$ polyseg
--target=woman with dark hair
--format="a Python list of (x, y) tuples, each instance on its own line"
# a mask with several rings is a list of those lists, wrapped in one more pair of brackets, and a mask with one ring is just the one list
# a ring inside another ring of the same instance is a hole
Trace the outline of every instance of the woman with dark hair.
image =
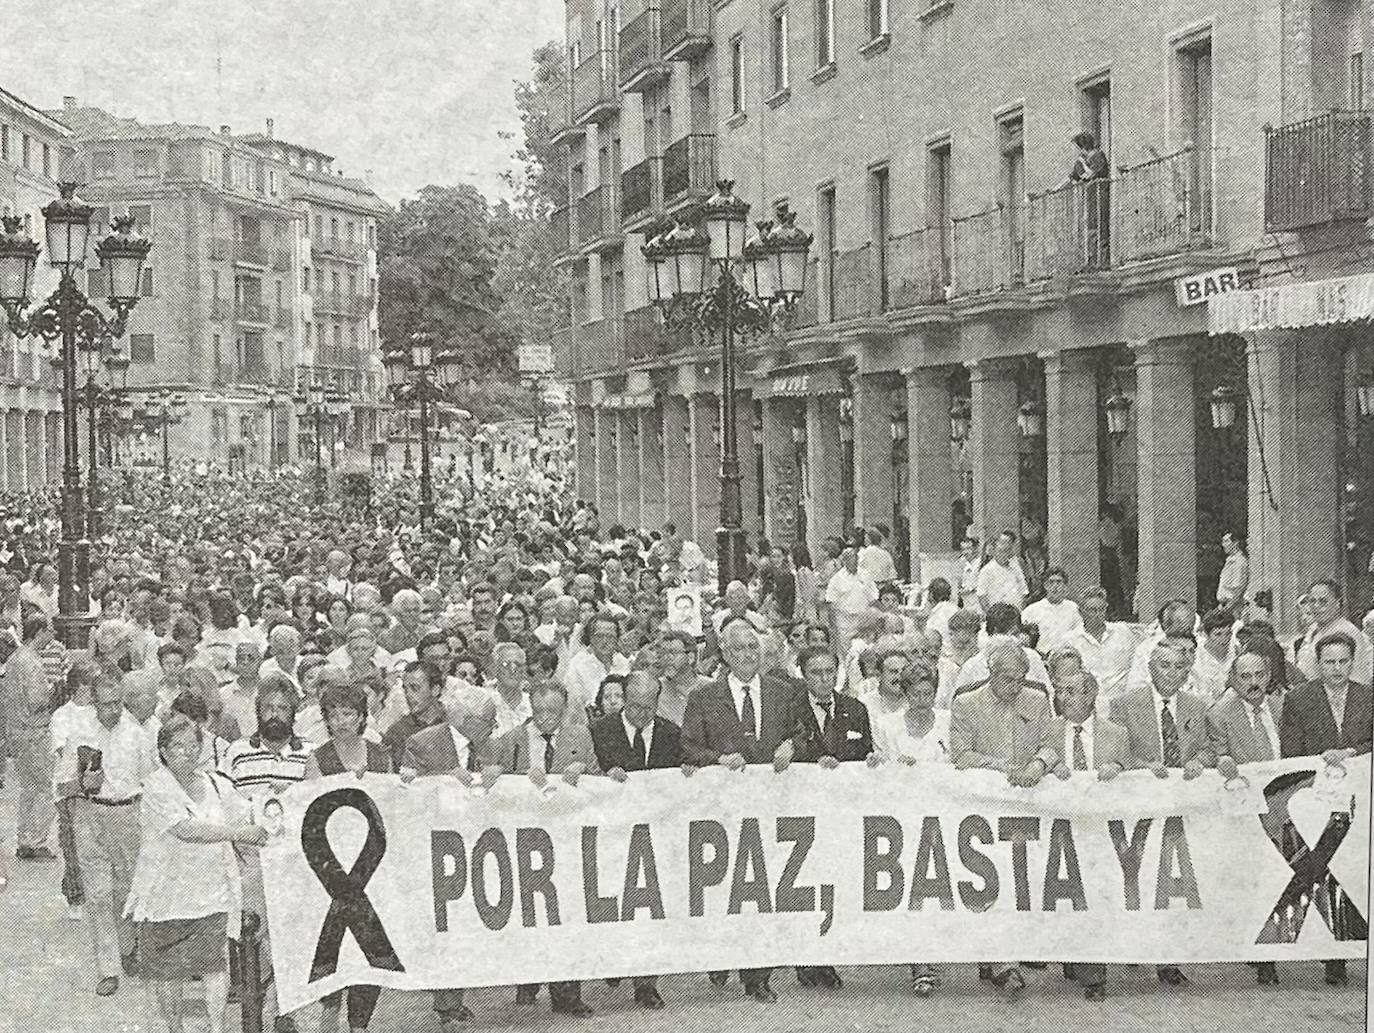
[(217, 592), (208, 596), (209, 625), (203, 628), (198, 650), (205, 663), (218, 672), (227, 672), (233, 667), (238, 644), (245, 640), (245, 634), (239, 625), (239, 608), (228, 593)]
[(525, 645), (530, 636), (531, 629), (528, 609), (519, 600), (511, 600), (503, 605), (497, 612), (495, 630), (497, 642), (510, 641)]
[(158, 731), (157, 744), (161, 766), (144, 780), (140, 808), (141, 843), (125, 912), (137, 923), (137, 971), (151, 985), (156, 1007), (170, 1033), (183, 1031), (182, 1000), (187, 983), (202, 982), (211, 1033), (222, 1033), (228, 989), (227, 943), (237, 937), (242, 894), (235, 844), (264, 845), (267, 832), (250, 822), (248, 805), (222, 776), (198, 770), (203, 734), (193, 719), (173, 713)]
[(342, 641), (346, 634), (347, 621), (352, 614), (352, 607), (348, 600), (341, 596), (333, 595), (325, 598), (316, 614), (316, 623), (328, 628)]
[(588, 708), (589, 721), (603, 717), (617, 715), (624, 709), (625, 691), (628, 675), (616, 673), (611, 673), (603, 679), (592, 704)]
[(317, 627), (319, 623), (316, 606), (316, 594), (313, 586), (307, 584), (298, 587), (291, 598), (290, 609), (292, 615), (307, 632), (311, 629)]
[(796, 584), (794, 617), (797, 621), (809, 624), (817, 620), (819, 601), (819, 583), (808, 548), (803, 542), (795, 542), (790, 549), (792, 566)]

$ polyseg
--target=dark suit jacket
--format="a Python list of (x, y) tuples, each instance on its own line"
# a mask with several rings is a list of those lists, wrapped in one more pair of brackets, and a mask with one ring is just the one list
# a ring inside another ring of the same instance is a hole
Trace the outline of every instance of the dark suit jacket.
[[(1109, 714), (1112, 721), (1124, 727), (1129, 734), (1131, 751), (1139, 767), (1159, 763), (1162, 759), (1159, 713), (1155, 710), (1153, 687), (1145, 684), (1111, 700)], [(1187, 692), (1176, 692), (1173, 698), (1172, 712), (1177, 730), (1182, 765), (1196, 758), (1206, 767), (1215, 767), (1216, 760), (1208, 735), (1206, 720), (1207, 704), (1199, 697)]]
[(682, 763), (681, 732), (677, 725), (663, 717), (656, 717), (652, 726), (652, 735), (646, 766), (634, 751), (620, 714), (605, 716), (591, 724), (590, 732), (598, 762), (603, 772), (618, 768), (627, 772), (650, 769), (674, 768)]
[[(1248, 704), (1232, 692), (1228, 692), (1208, 709), (1206, 720), (1213, 751), (1219, 759), (1226, 755), (1239, 764), (1275, 758), (1281, 755), (1281, 742), (1269, 744), (1273, 757), (1266, 758), (1251, 721), (1251, 712)], [(1269, 696), (1266, 702), (1276, 729), (1282, 737), (1282, 696), (1276, 693)]]
[[(1130, 750), (1129, 735), (1126, 729), (1110, 720), (1095, 714), (1091, 717), (1093, 742), (1093, 768), (1099, 769), (1108, 763), (1115, 763), (1123, 769), (1130, 769), (1136, 766)], [(1068, 720), (1062, 717), (1055, 717), (1051, 723), (1053, 743), (1061, 754), (1060, 761), (1072, 768), (1073, 760), (1071, 748), (1071, 740), (1066, 736)]]
[(837, 692), (832, 695), (834, 708), (829, 736), (823, 734), (808, 692), (802, 690), (794, 697), (795, 729), (793, 734), (794, 750), (794, 762), (807, 763), (816, 761), (823, 756), (831, 756), (840, 761), (863, 761), (874, 751), (869, 716), (866, 705), (854, 697)]
[[(401, 752), (400, 768), (411, 768), (421, 775), (441, 774), (457, 770), (461, 767), (448, 721), (424, 729), (410, 736)], [(498, 763), (493, 752), (493, 742), (489, 742), (478, 749), (479, 762), (484, 765)]]
[(797, 694), (805, 691), (800, 682), (775, 672), (761, 675), (759, 697), (754, 702), (758, 717), (759, 737), (752, 741), (746, 739), (725, 674), (708, 684), (693, 690), (687, 700), (682, 728), (682, 745), (685, 762), (704, 767), (718, 762), (721, 756), (736, 753), (743, 755), (747, 763), (771, 763), (774, 753), (783, 740), (792, 738), (796, 731), (794, 700)]
[(1348, 748), (1364, 754), (1371, 753), (1371, 723), (1372, 703), (1370, 686), (1353, 682), (1348, 684), (1343, 720), (1338, 731), (1323, 684), (1318, 679), (1290, 689), (1285, 699), (1279, 728), (1282, 757), (1311, 756), (1318, 755), (1329, 749)]
[[(574, 762), (583, 762), (589, 775), (602, 773), (590, 736), (585, 725), (565, 723), (555, 734), (553, 763), (547, 774), (561, 774)], [(529, 731), (533, 719), (528, 719), (492, 743), (493, 760), (507, 773), (528, 774), (531, 766)], [(542, 766), (542, 755), (538, 758)]]

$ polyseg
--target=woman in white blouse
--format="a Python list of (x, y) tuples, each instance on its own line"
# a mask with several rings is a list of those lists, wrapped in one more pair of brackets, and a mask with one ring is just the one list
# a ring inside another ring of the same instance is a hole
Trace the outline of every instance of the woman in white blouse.
[(198, 770), (203, 734), (196, 722), (181, 714), (171, 714), (157, 733), (161, 766), (144, 781), (140, 805), (141, 845), (125, 911), (136, 921), (139, 973), (152, 985), (158, 1009), (170, 1033), (182, 1033), (181, 1003), (187, 983), (202, 979), (211, 1033), (222, 1033), (228, 986), (227, 939), (237, 938), (242, 899), (235, 844), (263, 845), (267, 831), (251, 823), (248, 805), (223, 777)]

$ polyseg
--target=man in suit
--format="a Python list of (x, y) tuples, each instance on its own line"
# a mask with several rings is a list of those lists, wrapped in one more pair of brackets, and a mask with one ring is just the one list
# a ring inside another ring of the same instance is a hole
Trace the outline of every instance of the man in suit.
[[(960, 770), (976, 768), (1004, 772), (1013, 785), (1032, 787), (1056, 766), (1059, 759), (1049, 702), (1044, 692), (1026, 686), (1029, 663), (1021, 646), (1012, 640), (998, 639), (987, 648), (988, 679), (984, 686), (954, 697), (951, 709), (950, 758)], [(1025, 979), (1018, 964), (1003, 962), (984, 967), (994, 987), (1013, 995), (1025, 987)]]
[[(1279, 694), (1269, 695), (1270, 668), (1268, 656), (1260, 652), (1246, 650), (1235, 658), (1229, 677), (1229, 690), (1207, 710), (1206, 721), (1213, 752), (1217, 755), (1217, 771), (1227, 780), (1237, 777), (1239, 764), (1273, 760), (1279, 755), (1279, 723), (1281, 719), (1282, 698)], [(1269, 797), (1269, 812), (1260, 819), (1269, 835), (1276, 840), (1287, 816), (1284, 801)], [(1273, 962), (1253, 963), (1259, 985), (1278, 985), (1276, 966)]]
[[(498, 739), (493, 745), (493, 756), (503, 772), (526, 775), (536, 786), (544, 787), (550, 775), (560, 775), (567, 784), (575, 786), (583, 774), (601, 774), (593, 742), (585, 724), (568, 722), (568, 693), (563, 684), (554, 680), (544, 680), (530, 690), (531, 717)], [(581, 1000), (581, 981), (559, 981), (548, 984), (553, 1013), (582, 1017), (593, 1015), (593, 1009)], [(517, 1004), (532, 1005), (536, 1002), (539, 984), (525, 984), (517, 987)]]
[[(1138, 685), (1110, 702), (1109, 719), (1128, 730), (1132, 758), (1137, 766), (1148, 767), (1158, 778), (1167, 778), (1170, 768), (1182, 768), (1183, 779), (1194, 779), (1206, 768), (1215, 766), (1216, 759), (1208, 737), (1204, 701), (1196, 695), (1179, 691), (1190, 676), (1192, 665), (1191, 652), (1181, 637), (1169, 636), (1155, 643), (1149, 662), (1150, 685)], [(1157, 966), (1157, 976), (1165, 985), (1180, 986), (1189, 981), (1176, 965)]]
[[(494, 762), (492, 734), (496, 724), (496, 701), (484, 690), (470, 687), (454, 695), (445, 705), (447, 720), (417, 732), (407, 740), (402, 750), (400, 773), (403, 783), (420, 776), (450, 775), (467, 787), (478, 781), (490, 788), (502, 771)], [(473, 1018), (473, 1013), (464, 1004), (464, 989), (438, 989), (434, 993), (434, 1010), (439, 1015), (441, 1033), (456, 1033), (462, 1023)]]
[[(1057, 716), (1052, 723), (1052, 739), (1059, 749), (1060, 759), (1053, 770), (1057, 778), (1069, 779), (1076, 773), (1095, 773), (1098, 780), (1109, 781), (1132, 766), (1128, 734), (1125, 729), (1097, 713), (1098, 684), (1091, 675), (1071, 664), (1055, 663), (1053, 655), (1049, 667), (1052, 680)], [(1086, 999), (1096, 1001), (1105, 999), (1105, 963), (1074, 963), (1064, 965), (1064, 976), (1076, 979), (1083, 988)]]
[[(1371, 724), (1374, 706), (1369, 685), (1349, 680), (1358, 648), (1355, 639), (1341, 630), (1324, 636), (1316, 642), (1313, 650), (1320, 678), (1290, 690), (1282, 711), (1279, 732), (1282, 757), (1319, 756), (1329, 765), (1339, 765), (1352, 756), (1371, 753)], [(1325, 963), (1325, 979), (1329, 985), (1344, 986), (1348, 982), (1344, 960), (1330, 960)]]
[[(747, 765), (773, 762), (783, 743), (794, 735), (794, 699), (803, 691), (794, 680), (776, 671), (760, 674), (760, 643), (758, 634), (746, 620), (732, 619), (722, 627), (721, 650), (727, 671), (716, 680), (691, 692), (685, 709), (682, 732), (683, 761), (692, 766), (720, 765), (737, 772)], [(747, 995), (766, 1004), (777, 1000), (769, 984), (772, 968), (740, 969), (740, 977)], [(718, 986), (724, 986), (728, 973), (711, 972), (711, 981)]]
[[(855, 698), (835, 692), (838, 667), (834, 654), (827, 647), (807, 646), (799, 653), (798, 664), (807, 690), (794, 697), (794, 733), (792, 738), (783, 742), (775, 764), (781, 771), (791, 762), (814, 763), (821, 767), (832, 769), (844, 761), (867, 761), (874, 753), (869, 714), (865, 705)], [(798, 966), (795, 971), (801, 985), (841, 988), (842, 980), (833, 966)]]
[[(613, 780), (623, 783), (629, 779), (629, 773), (678, 767), (682, 761), (680, 729), (668, 719), (658, 716), (660, 684), (657, 675), (647, 671), (633, 671), (626, 680), (624, 704), (620, 713), (604, 717), (592, 723), (590, 733), (599, 767)], [(635, 1001), (647, 1009), (658, 1010), (665, 1006), (657, 987), (657, 976), (635, 976), (633, 980)]]

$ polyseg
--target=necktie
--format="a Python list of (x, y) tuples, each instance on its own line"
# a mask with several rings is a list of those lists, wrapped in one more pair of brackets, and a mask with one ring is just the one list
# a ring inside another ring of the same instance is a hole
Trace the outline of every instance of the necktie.
[(543, 764), (543, 768), (546, 773), (550, 772), (553, 766), (554, 754), (554, 732), (541, 733), (546, 743), (544, 751)]
[(1082, 735), (1084, 727), (1080, 724), (1075, 724), (1073, 730), (1072, 752), (1073, 756), (1073, 770), (1084, 771), (1088, 770), (1089, 765), (1087, 760), (1085, 744)]
[(821, 732), (824, 739), (829, 740), (831, 733), (833, 721), (833, 710), (834, 704), (833, 699), (821, 704), (823, 712), (823, 719), (821, 723)]
[(473, 744), (469, 744), (467, 757), (466, 768), (468, 772), (476, 773), (481, 770), (480, 760), (477, 749)]
[(632, 745), (638, 762), (638, 765), (641, 770), (647, 768), (647, 752), (643, 729), (636, 727)]
[(1273, 745), (1262, 719), (1262, 703), (1252, 706), (1251, 720), (1260, 754), (1257, 759), (1264, 760), (1270, 760), (1274, 759)]
[(744, 727), (744, 735), (751, 740), (756, 739), (756, 719), (750, 684), (746, 683), (743, 687), (743, 702), (741, 712), (741, 722)]
[(1176, 724), (1170, 709), (1170, 700), (1164, 700), (1160, 717), (1164, 766), (1172, 768), (1182, 766), (1181, 751)]

